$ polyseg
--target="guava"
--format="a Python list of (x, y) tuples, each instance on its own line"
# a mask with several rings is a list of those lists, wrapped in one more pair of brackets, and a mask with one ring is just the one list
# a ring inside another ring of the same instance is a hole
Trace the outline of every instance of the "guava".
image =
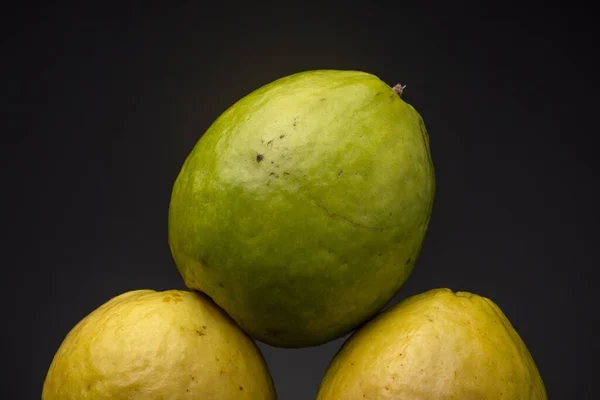
[(319, 345), (344, 335), (378, 311), (388, 302), (408, 278), (419, 256), (431, 216), (435, 187), (434, 171), (425, 124), (419, 113), (401, 98), (402, 85), (391, 87), (370, 73), (344, 70), (314, 70), (301, 72), (278, 79), (243, 97), (220, 115), (199, 139), (185, 160), (172, 189), (168, 223), (169, 244), (175, 262), (187, 287), (207, 294), (253, 337), (272, 346), (294, 348)]
[(87, 315), (69, 332), (53, 358), (43, 385), (42, 400), (119, 399), (153, 400), (204, 399), (248, 399), (275, 400), (276, 394), (269, 370), (255, 342), (205, 295), (177, 290), (160, 291), (146, 290), (134, 290), (114, 297)]
[(544, 384), (534, 361), (524, 342), (501, 309), (490, 299), (468, 292), (453, 292), (446, 288), (437, 288), (408, 298), (380, 314), (352, 334), (343, 345), (329, 366), (319, 389), (317, 400), (353, 400), (384, 399), (407, 400), (496, 400), (547, 400)]

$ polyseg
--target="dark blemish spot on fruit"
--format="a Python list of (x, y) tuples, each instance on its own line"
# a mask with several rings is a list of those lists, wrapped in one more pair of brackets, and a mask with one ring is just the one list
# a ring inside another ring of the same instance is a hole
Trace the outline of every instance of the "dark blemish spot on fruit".
[(240, 391), (244, 390), (243, 386), (240, 385), (239, 388)]
[(271, 329), (267, 329), (266, 333), (269, 335), (274, 337), (279, 336), (282, 332), (280, 330), (273, 328)]
[(351, 364), (353, 367), (354, 363), (355, 362), (350, 362), (350, 366)]
[(91, 389), (91, 385), (89, 383), (86, 388), (88, 389), (86, 390), (90, 390)]
[(411, 262), (411, 258), (409, 257), (406, 262), (406, 266), (407, 265)]
[(198, 335), (199, 336), (204, 336), (205, 334), (205, 332), (200, 330), (196, 330), (196, 332)]
[(320, 101), (324, 101), (327, 99), (324, 97), (319, 99)]
[(343, 169), (339, 171), (337, 175), (338, 177), (342, 175), (344, 171)]
[(262, 161), (264, 157), (263, 156), (262, 154), (257, 154), (256, 159), (257, 163), (258, 162)]
[(192, 375), (190, 375), (191, 380), (194, 381), (195, 379), (196, 378)]
[(376, 97), (381, 95), (384, 93), (382, 92), (377, 92), (375, 96), (376, 96)]
[(276, 173), (272, 172), (271, 171), (270, 176), (274, 176), (275, 174)]
[(290, 173), (288, 172), (283, 172), (284, 175), (290, 175)]
[(201, 329), (206, 329), (206, 326), (204, 325), (200, 326), (203, 328)]
[(279, 138), (282, 139), (286, 136), (283, 134), (282, 135), (281, 134)]
[(223, 288), (224, 287), (223, 283), (219, 282), (218, 285), (219, 287)]

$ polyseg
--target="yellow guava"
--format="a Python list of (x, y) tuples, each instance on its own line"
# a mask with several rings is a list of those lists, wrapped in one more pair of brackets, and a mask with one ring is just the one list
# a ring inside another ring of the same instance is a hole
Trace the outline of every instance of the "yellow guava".
[(223, 399), (275, 400), (277, 395), (266, 364), (256, 344), (220, 309), (205, 295), (176, 290), (161, 291), (135, 290), (116, 296), (86, 316), (68, 334), (54, 356), (43, 385), (42, 400), (127, 399), (134, 400)]
[(488, 299), (468, 292), (453, 292), (445, 288), (432, 290), (409, 298), (383, 312), (354, 333), (344, 344), (330, 365), (321, 384), (317, 400), (501, 400), (547, 400), (544, 384), (532, 357), (522, 340), (505, 315), (495, 303)]

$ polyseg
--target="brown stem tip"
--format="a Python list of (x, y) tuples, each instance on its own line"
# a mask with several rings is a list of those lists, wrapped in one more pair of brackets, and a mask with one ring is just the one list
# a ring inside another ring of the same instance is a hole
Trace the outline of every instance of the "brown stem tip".
[(405, 90), (406, 85), (402, 85), (398, 83), (392, 89), (397, 95), (401, 97), (403, 93), (404, 88)]

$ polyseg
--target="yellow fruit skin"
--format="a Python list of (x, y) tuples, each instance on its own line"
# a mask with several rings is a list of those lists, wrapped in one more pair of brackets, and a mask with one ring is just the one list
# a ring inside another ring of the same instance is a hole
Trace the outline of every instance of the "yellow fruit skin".
[(379, 315), (351, 336), (331, 363), (322, 382), (317, 400), (381, 400), (385, 399), (406, 400), (540, 400), (547, 399), (545, 387), (533, 359), (524, 343), (498, 306), (489, 299), (467, 292), (454, 292), (445, 288), (431, 290), (409, 298)]
[(172, 290), (160, 292), (149, 290), (134, 290), (113, 298), (82, 319), (67, 335), (54, 357), (43, 385), (42, 400), (117, 399), (151, 399), (155, 400), (200, 399), (276, 399), (275, 389), (265, 362), (256, 344), (220, 309), (207, 296), (186, 291)]

